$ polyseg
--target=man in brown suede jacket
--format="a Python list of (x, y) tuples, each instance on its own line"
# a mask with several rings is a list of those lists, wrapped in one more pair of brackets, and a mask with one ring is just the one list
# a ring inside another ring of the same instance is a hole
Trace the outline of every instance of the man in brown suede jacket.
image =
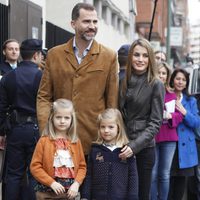
[(48, 57), (47, 55), (46, 65), (39, 89), (37, 101), (37, 112), (40, 131), (42, 131), (47, 121), (52, 102), (59, 98), (64, 98), (72, 100), (76, 111), (78, 122), (78, 131), (79, 137), (82, 143), (85, 155), (87, 155), (90, 148), (91, 142), (96, 140), (97, 136), (97, 127), (96, 122), (98, 114), (102, 112), (105, 108), (112, 107), (117, 107), (118, 85), (118, 62), (116, 53), (112, 50), (96, 42), (94, 38), (97, 32), (98, 26), (97, 27), (98, 21), (96, 9), (92, 5), (85, 3), (79, 3), (72, 9), (72, 19), (71, 24), (75, 32), (75, 36), (65, 44), (57, 46), (48, 51)]

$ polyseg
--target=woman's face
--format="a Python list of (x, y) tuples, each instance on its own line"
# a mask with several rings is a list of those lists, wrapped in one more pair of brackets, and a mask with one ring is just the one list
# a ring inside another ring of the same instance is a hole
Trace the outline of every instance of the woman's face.
[(155, 54), (155, 58), (156, 62), (159, 62), (157, 63), (162, 62), (166, 62), (166, 57), (164, 53), (160, 52), (159, 52)]
[(161, 81), (165, 84), (167, 80), (167, 71), (165, 67), (161, 67), (158, 71), (158, 74)]
[(142, 74), (147, 71), (148, 66), (149, 62), (149, 56), (146, 48), (139, 45), (136, 45), (133, 50), (132, 59), (132, 65), (133, 69), (136, 74)]
[(186, 88), (186, 84), (187, 84), (186, 78), (184, 74), (180, 72), (178, 72), (175, 77), (173, 82), (175, 91), (177, 92), (181, 92)]

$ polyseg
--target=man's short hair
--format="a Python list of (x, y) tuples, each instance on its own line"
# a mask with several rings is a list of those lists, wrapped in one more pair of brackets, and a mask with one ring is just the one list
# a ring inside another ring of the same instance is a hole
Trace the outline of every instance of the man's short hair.
[(94, 6), (90, 4), (86, 3), (79, 3), (75, 5), (72, 11), (71, 19), (73, 20), (77, 20), (79, 18), (80, 14), (80, 9), (90, 10), (91, 11), (96, 10)]
[(19, 42), (15, 39), (10, 39), (6, 40), (3, 44), (2, 49), (5, 50), (7, 46), (8, 43), (15, 42), (19, 44)]
[(41, 52), (42, 50), (42, 40), (36, 39), (26, 39), (28, 40), (24, 40), (21, 44), (20, 48), (21, 56), (24, 59), (31, 59), (33, 56), (35, 52)]

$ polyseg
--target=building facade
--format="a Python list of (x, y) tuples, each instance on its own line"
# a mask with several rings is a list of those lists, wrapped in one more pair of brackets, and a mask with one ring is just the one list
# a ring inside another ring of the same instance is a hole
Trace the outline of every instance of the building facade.
[(190, 49), (189, 54), (192, 59), (193, 59), (194, 63), (200, 63), (200, 21), (198, 22), (197, 22), (191, 26), (190, 31)]
[[(125, 0), (121, 1), (115, 0), (82, 0), (84, 1), (76, 0), (26, 0), (0, 0), (0, 29), (3, 30), (0, 34), (0, 45), (2, 48), (2, 43), (9, 38), (15, 38), (20, 42), (28, 38), (35, 38), (42, 39), (45, 47), (49, 49), (54, 46), (65, 42), (74, 35), (74, 33), (70, 23), (71, 21), (71, 11), (75, 4), (79, 2), (85, 2), (93, 4), (96, 7), (99, 19), (99, 30), (96, 37), (97, 41), (117, 51), (121, 45), (124, 44), (131, 43), (136, 38), (135, 29), (135, 0)], [(2, 61), (2, 54), (0, 58)]]
[[(188, 7), (186, 6), (189, 0), (159, 0), (155, 1), (147, 0), (142, 0), (144, 1), (137, 0), (137, 8), (138, 14), (136, 17), (136, 30), (140, 36), (144, 37), (150, 40), (155, 50), (161, 50), (167, 53), (167, 49), (169, 48), (170, 63), (176, 66), (180, 66), (184, 62), (187, 51), (188, 53), (189, 42), (188, 38), (189, 32)], [(153, 16), (154, 9), (155, 7), (155, 14), (153, 24), (151, 24)], [(150, 29), (152, 25), (152, 33), (149, 39)]]

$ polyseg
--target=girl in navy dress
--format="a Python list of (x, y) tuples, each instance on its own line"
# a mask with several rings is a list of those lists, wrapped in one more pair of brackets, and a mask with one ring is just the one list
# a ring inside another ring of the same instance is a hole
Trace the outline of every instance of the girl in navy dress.
[(98, 116), (98, 138), (96, 142), (92, 144), (91, 154), (89, 154), (87, 174), (83, 187), (82, 200), (100, 200), (104, 199), (115, 200), (138, 200), (138, 178), (135, 157), (131, 155), (128, 159), (123, 159), (119, 157), (122, 148), (125, 147), (128, 141), (124, 128), (122, 117), (120, 112), (116, 109), (106, 109), (103, 113)]

